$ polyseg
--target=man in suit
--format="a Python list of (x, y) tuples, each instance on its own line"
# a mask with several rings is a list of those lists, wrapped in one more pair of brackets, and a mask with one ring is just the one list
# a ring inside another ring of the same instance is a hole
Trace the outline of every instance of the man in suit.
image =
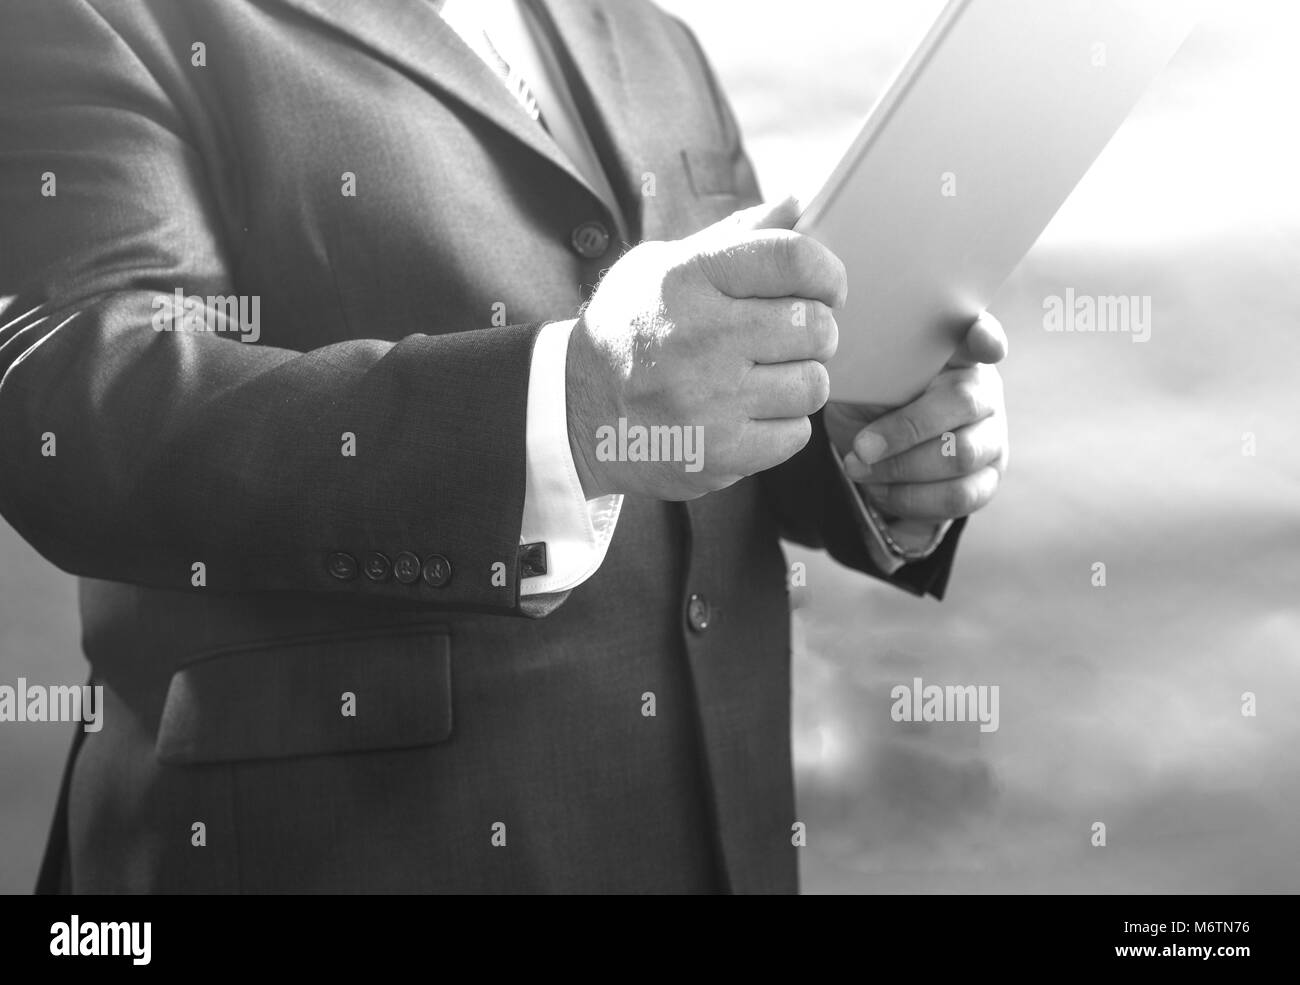
[[(992, 496), (1005, 456), (997, 324), (983, 318), (925, 396), (863, 428), (873, 411), (823, 403), (845, 271), (823, 246), (792, 232), (793, 204), (763, 206), (730, 109), (688, 29), (643, 0), (361, 4), (328, 0), (4, 0), (0, 64), (0, 510), (49, 560), (79, 577), (85, 654), (104, 695), (100, 731), (77, 734), (42, 872), (41, 889), (71, 891), (796, 891), (786, 568), (779, 537), (827, 550), (842, 563), (916, 594), (942, 596), (963, 518)], [(624, 441), (640, 427), (664, 437), (675, 461), (647, 461)], [(943, 433), (956, 434), (961, 454), (939, 455)]]

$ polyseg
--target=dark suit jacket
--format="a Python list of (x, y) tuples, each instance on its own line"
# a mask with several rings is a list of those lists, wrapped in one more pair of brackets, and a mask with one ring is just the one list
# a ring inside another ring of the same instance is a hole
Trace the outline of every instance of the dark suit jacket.
[[(517, 559), (524, 490), (525, 414), (531, 346), (542, 322), (572, 316), (626, 242), (588, 259), (571, 234), (593, 220), (633, 241), (681, 237), (759, 198), (729, 107), (689, 31), (644, 1), (547, 0), (539, 9), (620, 201), (614, 216), (427, 3), (317, 0), (4, 0), (0, 60), (0, 424), (0, 509), (51, 562), (80, 577), (85, 653), (107, 702), (102, 732), (77, 735), (42, 882), (78, 891), (795, 891), (788, 612), (782, 537), (828, 549), (841, 563), (872, 574), (856, 512), (821, 433), (784, 466), (687, 505), (629, 499), (600, 572), (567, 596), (521, 605)], [(179, 288), (194, 296), (259, 295), (262, 339), (152, 330), (153, 299)], [(338, 579), (326, 558), (375, 552), (447, 558), (451, 580)], [(941, 596), (960, 524), (935, 556), (894, 578), (904, 590)], [(708, 602), (708, 628), (692, 628), (686, 612), (692, 594)], [(341, 455), (342, 432), (356, 434), (356, 456)], [(343, 172), (356, 175), (356, 197), (341, 195)], [(45, 433), (55, 433), (57, 454), (41, 454)], [(656, 716), (642, 715), (644, 694), (654, 692)], [(206, 585), (192, 585), (194, 563), (206, 566)]]

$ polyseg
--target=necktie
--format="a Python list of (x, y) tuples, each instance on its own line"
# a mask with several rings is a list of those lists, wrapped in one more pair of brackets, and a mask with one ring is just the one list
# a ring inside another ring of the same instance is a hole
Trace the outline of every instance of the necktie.
[(493, 45), (486, 32), (481, 32), (486, 54), (492, 57), (485, 59), (503, 81), (508, 89), (515, 97), (531, 118), (546, 127), (537, 99), (527, 81), (508, 64)]
[(546, 127), (536, 96), (526, 80), (514, 70), (497, 49), (476, 16), (472, 13), (473, 1), (465, 2), (442, 0), (431, 0), (442, 16), (444, 20), (499, 78), (531, 119)]

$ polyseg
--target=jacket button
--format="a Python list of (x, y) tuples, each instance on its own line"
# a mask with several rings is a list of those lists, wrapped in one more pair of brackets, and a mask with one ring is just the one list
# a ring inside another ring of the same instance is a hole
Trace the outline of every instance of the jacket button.
[(393, 572), (397, 581), (403, 584), (413, 584), (421, 578), (421, 559), (416, 555), (409, 552), (400, 552), (395, 558), (393, 564)]
[(357, 577), (358, 571), (357, 561), (352, 555), (342, 552), (337, 552), (329, 555), (326, 565), (328, 573), (333, 577), (341, 581), (349, 581)]
[(370, 580), (376, 582), (382, 582), (388, 580), (392, 573), (392, 564), (387, 556), (379, 552), (370, 552), (364, 558), (362, 568), (366, 577)]
[(689, 598), (687, 606), (687, 618), (689, 626), (694, 632), (702, 633), (709, 627), (711, 618), (711, 607), (705, 596), (701, 594), (692, 594)]
[(446, 585), (451, 580), (451, 564), (444, 556), (435, 554), (429, 557), (424, 563), (422, 573), (424, 581), (431, 587), (440, 588)]
[(582, 257), (586, 259), (595, 259), (604, 255), (610, 244), (610, 233), (604, 224), (598, 221), (589, 221), (581, 224), (574, 229), (571, 235), (571, 243), (575, 251)]

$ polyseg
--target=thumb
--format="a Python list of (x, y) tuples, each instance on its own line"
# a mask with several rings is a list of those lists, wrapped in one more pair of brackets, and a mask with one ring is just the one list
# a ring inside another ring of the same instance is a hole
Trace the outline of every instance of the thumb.
[(965, 334), (958, 348), (948, 363), (948, 367), (969, 367), (978, 363), (995, 364), (999, 362), (1006, 356), (1008, 349), (1008, 340), (1004, 329), (999, 320), (987, 311), (983, 311), (977, 318)]
[(734, 212), (703, 231), (705, 236), (712, 234), (733, 235), (737, 232), (757, 231), (768, 229), (792, 229), (802, 213), (802, 206), (794, 195), (788, 195), (781, 199), (766, 202)]
[(804, 210), (795, 195), (787, 195), (782, 199), (770, 201), (733, 213), (730, 219), (742, 228), (749, 230), (776, 229), (792, 229)]

